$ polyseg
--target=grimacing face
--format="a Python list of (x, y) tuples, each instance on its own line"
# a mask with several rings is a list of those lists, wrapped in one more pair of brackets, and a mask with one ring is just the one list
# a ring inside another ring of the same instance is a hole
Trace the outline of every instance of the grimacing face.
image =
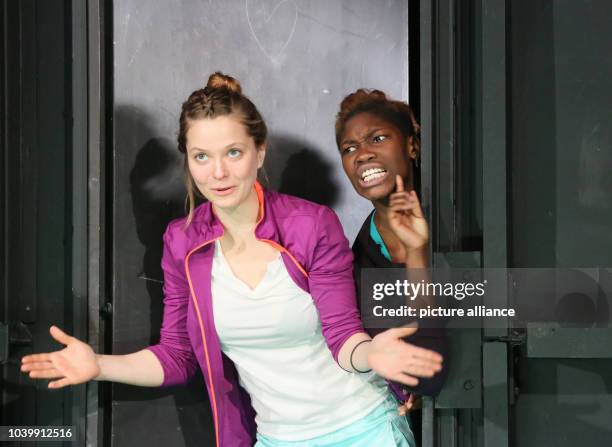
[(212, 203), (215, 207), (223, 209), (234, 209), (244, 203), (252, 192), (257, 178), (257, 171), (263, 164), (266, 149), (265, 144), (258, 148), (254, 141), (238, 118), (232, 115), (225, 115), (210, 119), (198, 119), (190, 121), (186, 135), (186, 148), (187, 166), (196, 186), (203, 196)]
[(405, 137), (401, 131), (394, 125), (368, 112), (363, 112), (352, 117), (346, 122), (339, 146), (343, 168), (357, 193), (370, 201), (379, 201), (384, 200), (395, 191), (396, 183), (395, 177), (399, 174), (404, 179), (407, 189), (411, 188), (413, 184), (410, 160), (416, 157), (417, 153), (412, 143), (412, 137)]

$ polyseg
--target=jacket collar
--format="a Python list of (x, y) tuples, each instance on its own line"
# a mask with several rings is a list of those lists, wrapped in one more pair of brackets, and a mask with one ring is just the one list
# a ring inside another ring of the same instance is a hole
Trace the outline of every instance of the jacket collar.
[[(225, 229), (215, 213), (211, 202), (207, 201), (199, 206), (194, 211), (194, 216), (190, 225), (185, 230), (190, 240), (195, 241), (190, 250), (205, 245), (210, 242), (221, 237)], [(271, 208), (271, 204), (274, 200), (257, 180), (254, 185), (259, 205), (258, 216), (255, 229), (255, 234), (258, 239), (270, 239), (277, 242), (276, 231), (270, 217), (274, 213)]]

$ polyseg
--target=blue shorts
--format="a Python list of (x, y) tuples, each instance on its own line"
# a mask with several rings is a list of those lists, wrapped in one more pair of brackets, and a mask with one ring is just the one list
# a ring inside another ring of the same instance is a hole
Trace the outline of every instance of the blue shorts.
[(328, 434), (302, 441), (280, 441), (257, 433), (257, 441), (254, 447), (387, 447), (415, 447), (416, 445), (410, 425), (406, 416), (400, 416), (398, 412), (399, 405), (393, 396), (389, 395), (387, 399), (366, 416), (345, 427)]

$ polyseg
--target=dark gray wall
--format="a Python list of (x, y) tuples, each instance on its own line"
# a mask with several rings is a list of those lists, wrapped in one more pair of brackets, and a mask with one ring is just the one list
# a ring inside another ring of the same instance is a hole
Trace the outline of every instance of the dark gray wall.
[[(407, 0), (362, 1), (283, 1), (272, 0), (220, 1), (150, 1), (126, 0), (115, 2), (114, 32), (115, 70), (115, 101), (117, 114), (125, 107), (135, 108), (146, 122), (146, 128), (131, 128), (128, 135), (116, 132), (117, 150), (129, 147), (132, 154), (152, 137), (174, 139), (180, 105), (194, 89), (202, 87), (211, 71), (221, 70), (233, 75), (243, 83), (243, 89), (260, 109), (271, 130), (271, 147), (267, 170), (272, 186), (278, 188), (291, 156), (306, 148), (312, 150), (320, 163), (329, 168), (329, 172), (314, 172), (317, 178), (328, 176), (333, 190), (325, 192), (331, 197), (351, 239), (368, 207), (357, 199), (340, 170), (334, 141), (333, 122), (340, 100), (348, 93), (360, 87), (379, 87), (397, 98), (408, 99), (408, 55)], [(301, 188), (307, 193), (309, 184)]]
[[(221, 70), (236, 77), (263, 114), (270, 129), (270, 144), (266, 169), (272, 187), (332, 206), (338, 213), (351, 241), (371, 206), (355, 194), (342, 172), (334, 138), (333, 123), (341, 98), (358, 87), (376, 87), (404, 100), (408, 97), (408, 2), (404, 0), (369, 1), (365, 0), (269, 0), (221, 1), (115, 0), (113, 16), (114, 85), (113, 234), (114, 353), (132, 352), (156, 341), (161, 319), (161, 236), (168, 220), (183, 213), (182, 165), (174, 146), (180, 105), (192, 91), (203, 86), (212, 71)], [(113, 445), (140, 445), (147, 440), (156, 445), (212, 445), (209, 408), (203, 382), (199, 377), (186, 388), (164, 391), (114, 385), (113, 424)]]

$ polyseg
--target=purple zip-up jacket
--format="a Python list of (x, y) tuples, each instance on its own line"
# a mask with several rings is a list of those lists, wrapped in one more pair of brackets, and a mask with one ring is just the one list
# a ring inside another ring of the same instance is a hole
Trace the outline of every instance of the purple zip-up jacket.
[[(233, 447), (252, 446), (255, 440), (255, 415), (249, 396), (239, 384), (236, 370), (231, 360), (222, 353), (214, 322), (211, 292), (211, 274), (215, 240), (223, 235), (223, 226), (214, 214), (211, 204), (207, 202), (195, 209), (192, 223), (185, 228), (185, 217), (172, 221), (165, 232), (162, 265), (164, 273), (164, 311), (159, 344), (147, 347), (158, 357), (164, 372), (163, 387), (185, 383), (192, 377), (199, 365), (204, 377), (211, 402), (217, 447)], [(279, 250), (289, 275), (300, 288), (311, 294), (319, 314), (325, 340), (336, 361), (341, 347), (350, 336), (363, 330), (357, 306), (352, 268), (353, 255), (338, 218), (331, 209), (299, 198), (265, 190), (257, 182), (255, 186), (260, 208), (255, 233), (256, 239), (269, 243)]]

